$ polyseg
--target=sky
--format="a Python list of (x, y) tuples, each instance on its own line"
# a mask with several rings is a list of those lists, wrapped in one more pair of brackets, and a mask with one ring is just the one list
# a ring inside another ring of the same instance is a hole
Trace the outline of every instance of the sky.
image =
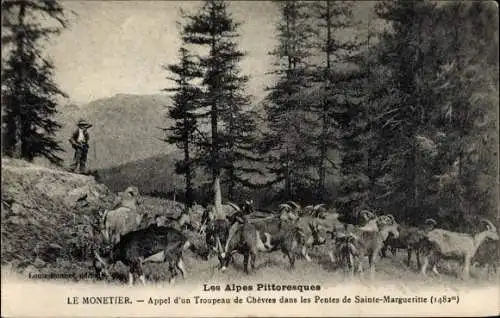
[[(160, 94), (162, 89), (173, 85), (167, 78), (168, 74), (161, 66), (178, 62), (177, 56), (181, 43), (176, 22), (181, 20), (179, 8), (192, 12), (201, 6), (202, 2), (192, 1), (75, 1), (64, 0), (63, 5), (74, 13), (68, 15), (71, 25), (58, 36), (51, 39), (46, 52), (53, 60), (55, 67), (55, 80), (63, 91), (69, 95), (69, 102), (81, 104), (118, 94)], [(275, 35), (275, 27), (278, 17), (278, 12), (274, 3), (266, 1), (230, 1), (229, 9), (235, 19), (243, 23), (238, 31), (241, 35), (239, 48), (248, 53), (241, 65), (243, 73), (251, 77), (248, 87), (248, 93), (258, 97), (262, 97), (264, 89), (270, 78), (264, 74), (270, 70), (272, 59), (267, 53), (276, 46)]]
[[(202, 3), (191, 1), (63, 1), (64, 6), (75, 13), (69, 15), (70, 27), (58, 36), (52, 39), (47, 47), (46, 52), (55, 64), (55, 80), (63, 91), (68, 94), (71, 102), (79, 104), (121, 93), (130, 94), (159, 94), (161, 89), (173, 85), (167, 78), (168, 73), (160, 66), (178, 62), (177, 56), (181, 43), (176, 22), (180, 20), (179, 8), (190, 11), (196, 10)], [(272, 58), (266, 54), (274, 45), (274, 25), (277, 12), (273, 3), (264, 2), (238, 1), (230, 4), (230, 10), (236, 20), (245, 21), (240, 28), (240, 49), (249, 53), (241, 63), (242, 71), (252, 77), (247, 91), (251, 94), (261, 94), (265, 86), (266, 73)]]

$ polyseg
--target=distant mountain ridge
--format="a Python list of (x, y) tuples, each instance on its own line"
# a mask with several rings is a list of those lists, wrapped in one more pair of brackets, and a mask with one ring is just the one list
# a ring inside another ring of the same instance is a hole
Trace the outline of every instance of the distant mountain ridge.
[(57, 138), (66, 152), (60, 155), (65, 159), (65, 164), (69, 164), (73, 155), (73, 151), (68, 141), (71, 133), (76, 127), (76, 122), (83, 117), (94, 125), (89, 131), (90, 135), (90, 151), (88, 157), (89, 169), (102, 169), (120, 165), (129, 162), (169, 153), (176, 147), (162, 141), (163, 133), (159, 127), (165, 128), (171, 125), (172, 121), (166, 114), (167, 106), (171, 105), (171, 97), (164, 95), (140, 95), (118, 94), (112, 97), (99, 99), (84, 105), (79, 106), (72, 104), (60, 108), (57, 117), (58, 122), (63, 126), (57, 134)]

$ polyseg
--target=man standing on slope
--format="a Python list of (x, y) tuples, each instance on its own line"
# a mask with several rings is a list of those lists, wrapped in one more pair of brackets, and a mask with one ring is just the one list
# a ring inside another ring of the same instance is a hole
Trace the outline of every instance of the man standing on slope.
[(77, 124), (78, 129), (74, 131), (70, 139), (69, 140), (71, 144), (75, 151), (74, 158), (69, 170), (73, 173), (79, 165), (79, 173), (86, 173), (86, 165), (87, 157), (89, 146), (88, 142), (89, 140), (89, 135), (87, 131), (88, 128), (92, 127), (92, 125), (83, 119), (80, 119)]

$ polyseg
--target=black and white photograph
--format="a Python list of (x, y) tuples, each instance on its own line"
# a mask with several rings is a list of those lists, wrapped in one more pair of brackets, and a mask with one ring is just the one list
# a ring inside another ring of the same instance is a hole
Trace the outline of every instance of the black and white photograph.
[(219, 317), (310, 316), (495, 316), (500, 314), (500, 252), (499, 63), (498, 4), (494, 1), (387, 0), (375, 1), (228, 1), (2, 0), (1, 253), (2, 316), (168, 316)]

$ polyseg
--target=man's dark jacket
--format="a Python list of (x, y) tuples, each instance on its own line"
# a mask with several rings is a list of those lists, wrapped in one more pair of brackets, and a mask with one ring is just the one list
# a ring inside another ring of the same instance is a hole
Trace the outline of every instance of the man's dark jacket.
[(83, 143), (78, 143), (78, 141), (79, 129), (76, 129), (69, 140), (71, 144), (72, 144), (74, 148), (79, 147), (81, 147), (87, 149), (88, 147), (89, 135), (87, 131), (83, 131), (84, 139)]

